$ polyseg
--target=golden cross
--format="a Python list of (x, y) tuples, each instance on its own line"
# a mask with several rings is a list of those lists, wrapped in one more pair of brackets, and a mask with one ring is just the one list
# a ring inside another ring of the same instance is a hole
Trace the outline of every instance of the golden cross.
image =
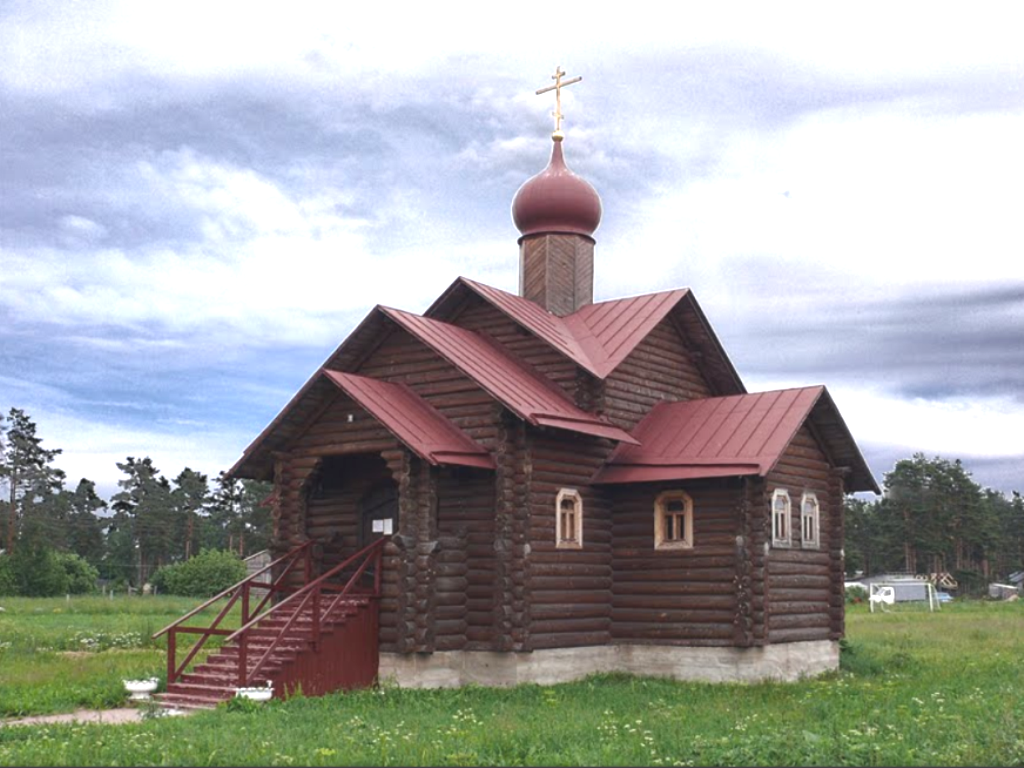
[(535, 91), (536, 95), (540, 95), (554, 90), (556, 94), (556, 107), (554, 112), (552, 113), (555, 118), (555, 130), (552, 137), (562, 138), (563, 134), (561, 128), (561, 122), (563, 118), (561, 111), (561, 88), (581, 81), (582, 77), (578, 76), (568, 80), (563, 81), (562, 78), (566, 73), (557, 65), (555, 74), (550, 77), (555, 80), (555, 84)]

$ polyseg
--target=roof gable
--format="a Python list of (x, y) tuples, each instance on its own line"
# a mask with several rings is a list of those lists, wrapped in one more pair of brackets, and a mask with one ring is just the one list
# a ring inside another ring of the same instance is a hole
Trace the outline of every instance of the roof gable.
[(320, 369), (247, 449), (227, 474), (240, 477), (268, 477), (272, 470), (272, 453), (283, 449), (303, 434), (313, 418), (317, 418), (328, 407), (340, 390), (371, 415), (377, 422), (414, 453), (432, 465), (456, 465), (495, 469), (495, 464), (489, 453), (404, 384), (381, 381), (351, 374)]
[(828, 427), (817, 429), (832, 460), (850, 469), (848, 490), (878, 490), (877, 485), (825, 388), (818, 386), (804, 388), (659, 404), (634, 428), (633, 435), (640, 445), (619, 445), (595, 477), (595, 483), (629, 483), (748, 475), (765, 476), (774, 468), (801, 427), (809, 421)]
[(592, 349), (595, 354), (598, 377), (604, 378), (619, 365), (654, 328), (658, 325), (689, 291), (685, 288), (676, 290), (602, 302), (585, 306), (565, 319), (567, 325), (580, 343)]
[(424, 313), (427, 318), (449, 318), (467, 291), (488, 302), (528, 331), (598, 378), (603, 379), (616, 369), (656, 326), (673, 312), (678, 313), (680, 329), (697, 348), (716, 390), (726, 394), (743, 393), (745, 388), (689, 289), (679, 289), (590, 304), (563, 318), (554, 315), (528, 299), (461, 277)]
[(326, 370), (325, 375), (375, 418), (411, 450), (432, 465), (445, 464), (494, 469), (496, 465), (488, 452), (403, 383), (386, 382), (362, 376)]
[(382, 312), (474, 381), (485, 391), (522, 419), (532, 424), (563, 429), (624, 442), (634, 442), (629, 433), (600, 417), (587, 413), (573, 404), (558, 387), (483, 335), (454, 325), (390, 308), (379, 308)]

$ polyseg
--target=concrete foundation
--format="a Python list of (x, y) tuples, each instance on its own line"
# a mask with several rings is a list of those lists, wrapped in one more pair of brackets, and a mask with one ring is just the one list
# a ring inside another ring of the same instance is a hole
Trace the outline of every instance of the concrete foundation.
[(381, 680), (412, 688), (458, 687), (469, 684), (488, 686), (510, 686), (522, 683), (551, 684), (571, 681), (594, 673), (615, 672), (709, 682), (755, 682), (765, 680), (791, 681), (837, 669), (839, 662), (839, 643), (827, 640), (780, 644), (757, 648), (668, 646), (660, 645), (613, 645), (541, 650), (527, 653), (474, 651), (456, 651), (415, 654), (380, 653), (379, 675)]

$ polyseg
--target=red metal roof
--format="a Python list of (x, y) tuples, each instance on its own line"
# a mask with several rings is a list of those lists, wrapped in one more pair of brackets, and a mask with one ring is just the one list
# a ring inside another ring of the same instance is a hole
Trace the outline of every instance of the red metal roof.
[(688, 293), (687, 288), (602, 302), (585, 306), (565, 319), (566, 324), (580, 344), (589, 350), (596, 366), (596, 374), (603, 378), (613, 371), (654, 328)]
[(495, 469), (495, 463), (489, 453), (404, 384), (387, 382), (337, 371), (326, 370), (322, 373), (332, 381), (415, 453), (431, 464), (459, 465)]
[(687, 293), (686, 288), (588, 305), (563, 318), (548, 312), (535, 302), (465, 278), (460, 278), (461, 282), (566, 356), (599, 378), (603, 378), (613, 371)]
[(398, 310), (381, 307), (381, 311), (473, 380), (485, 391), (521, 418), (535, 425), (554, 427), (630, 443), (635, 442), (629, 433), (600, 417), (587, 413), (572, 403), (556, 385), (535, 372), (484, 336), (463, 328)]
[[(545, 341), (561, 353), (597, 376), (598, 364), (591, 360), (590, 355), (577, 338), (564, 319), (547, 311), (538, 304), (530, 300), (466, 278), (460, 278), (457, 282), (466, 285), (476, 293), (536, 336)], [(603, 356), (603, 351), (597, 348), (598, 357)], [(432, 308), (425, 313), (430, 316)]]
[[(719, 359), (723, 376), (722, 385), (725, 391), (744, 392), (744, 386), (688, 289), (680, 289), (602, 302), (586, 306), (563, 318), (550, 313), (531, 300), (462, 277), (425, 313), (429, 317), (449, 300), (457, 286), (464, 285), (571, 360), (602, 380), (618, 367), (625, 359), (672, 310), (682, 303), (686, 304), (705, 339), (704, 354)], [(702, 339), (694, 339), (695, 343), (701, 344)]]
[(633, 433), (641, 445), (619, 445), (593, 480), (598, 483), (627, 483), (743, 475), (766, 475), (776, 464), (825, 391), (823, 386), (678, 402), (661, 402), (638, 424)]

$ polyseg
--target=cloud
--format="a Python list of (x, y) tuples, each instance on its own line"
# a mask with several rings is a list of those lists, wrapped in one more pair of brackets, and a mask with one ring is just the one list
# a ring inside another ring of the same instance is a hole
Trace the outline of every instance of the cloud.
[[(107, 498), (118, 491), (117, 482), (122, 475), (115, 465), (130, 456), (138, 458), (149, 456), (166, 477), (173, 480), (186, 466), (209, 475), (212, 480), (220, 471), (228, 469), (238, 458), (252, 436), (237, 432), (226, 434), (222, 428), (213, 429), (211, 424), (188, 424), (183, 431), (180, 425), (156, 425), (146, 428), (108, 422), (97, 422), (67, 414), (43, 410), (30, 413), (47, 448), (59, 447), (63, 450), (54, 463), (66, 472), (69, 486), (73, 487), (81, 477), (95, 481), (100, 496)], [(61, 435), (59, 442), (46, 436)]]
[[(685, 7), (679, 25), (652, 24), (643, 7), (612, 22), (579, 3), (559, 6), (559, 23), (548, 23), (550, 6), (525, 3), (497, 30), (479, 5), (450, 5), (441, 22), (433, 5), (400, 5), (390, 11), (402, 24), (382, 23), (379, 9), (295, 2), (287, 14), (251, 4), (185, 2), (163, 7), (111, 1), (13, 0), (0, 6), (0, 96), (5, 104), (3, 193), (0, 197), (0, 400), (83, 421), (54, 420), (53, 429), (85, 429), (108, 464), (193, 431), (211, 446), (253, 437), (375, 302), (420, 311), (460, 273), (516, 291), (518, 238), (508, 214), (514, 189), (548, 162), (551, 101), (534, 95), (556, 62), (585, 81), (564, 92), (568, 165), (596, 185), (606, 206), (596, 256), (597, 295), (604, 298), (690, 285), (750, 385), (828, 383), (837, 397), (852, 390), (858, 435), (872, 451), (911, 450), (926, 436), (945, 450), (960, 431), (974, 461), (1005, 478), (1016, 455), (997, 437), (986, 455), (984, 431), (1019, 418), (1024, 271), (1019, 213), (1024, 208), (1020, 53), (1014, 6), (861, 5), (853, 12), (817, 4)], [(131, 446), (101, 435), (106, 423), (132, 436)], [(89, 453), (91, 444), (53, 433), (53, 441)]]

